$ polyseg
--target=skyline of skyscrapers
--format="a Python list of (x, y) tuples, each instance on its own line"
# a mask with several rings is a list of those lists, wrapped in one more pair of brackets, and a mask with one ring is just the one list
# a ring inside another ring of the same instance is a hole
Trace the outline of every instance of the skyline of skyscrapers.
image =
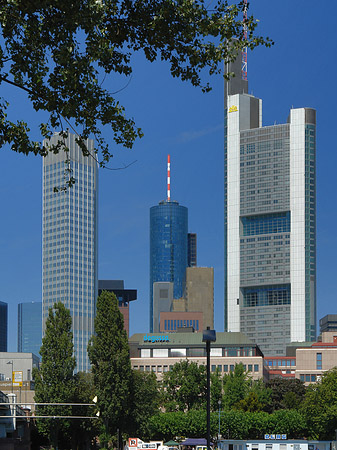
[[(88, 371), (90, 367), (87, 352), (88, 342), (94, 331), (94, 320), (98, 287), (97, 278), (97, 210), (98, 166), (95, 158), (83, 156), (82, 151), (75, 141), (76, 135), (69, 133), (65, 143), (70, 152), (61, 152), (57, 154), (49, 153), (43, 160), (43, 225), (42, 256), (43, 272), (42, 281), (43, 325), (47, 317), (49, 309), (56, 302), (62, 302), (70, 311), (72, 318), (72, 328), (74, 343), (74, 350), (77, 363), (76, 371)], [(55, 187), (65, 187), (65, 170), (71, 170), (71, 176), (75, 179), (75, 183), (71, 188), (55, 190)], [(94, 141), (89, 139), (86, 143), (89, 152), (94, 152)], [(54, 133), (50, 143), (56, 144), (61, 137), (58, 133)]]
[(42, 342), (42, 302), (36, 302), (27, 302), (18, 304), (18, 333), (17, 350), (18, 352), (33, 353), (38, 357)]
[(248, 94), (248, 81), (240, 79), (241, 69), (238, 59), (229, 70), (237, 74), (235, 78), (227, 83), (225, 101), (225, 302), (225, 331), (243, 332), (260, 346), (265, 355), (284, 355), (287, 342), (312, 341), (316, 338), (316, 135), (316, 111), (309, 108), (291, 109), (287, 123), (262, 127), (262, 100)]

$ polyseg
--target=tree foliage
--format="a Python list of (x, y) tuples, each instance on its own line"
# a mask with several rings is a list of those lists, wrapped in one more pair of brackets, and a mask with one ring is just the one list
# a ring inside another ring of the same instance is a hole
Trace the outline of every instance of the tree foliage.
[[(222, 411), (220, 418), (220, 434), (226, 439), (262, 439), (267, 430), (271, 433), (286, 433), (290, 439), (295, 438), (304, 438), (307, 434), (306, 422), (303, 415), (298, 411), (278, 411), (272, 414), (264, 412), (247, 412), (234, 410)], [(149, 424), (152, 439), (160, 439), (167, 440), (174, 436), (180, 435), (192, 437), (206, 437), (207, 430), (206, 417), (206, 412), (203, 408), (202, 410), (193, 410), (186, 412), (175, 412), (163, 413), (155, 415), (150, 419)], [(211, 413), (211, 436), (215, 437), (218, 433), (218, 413)]]
[(240, 364), (235, 364), (234, 371), (230, 372), (229, 374), (224, 376), (223, 381), (223, 388), (224, 392), (222, 404), (223, 404), (225, 408), (230, 409), (246, 398), (245, 397), (249, 394), (250, 382), (249, 373), (245, 371), (243, 364), (239, 363)]
[(295, 409), (299, 407), (304, 398), (305, 392), (305, 388), (304, 383), (297, 379), (290, 379), (277, 378), (269, 380), (266, 384), (266, 387), (271, 390), (268, 412), (272, 412), (281, 409)]
[(98, 298), (95, 322), (95, 334), (91, 339), (88, 346), (88, 355), (91, 362), (98, 407), (105, 429), (111, 434), (116, 434), (117, 430), (122, 431), (128, 429), (128, 424), (130, 412), (132, 385), (132, 375), (127, 335), (124, 329), (124, 324), (123, 317), (118, 307), (118, 301), (113, 293), (104, 290)]
[[(75, 387), (73, 373), (76, 366), (76, 362), (73, 354), (73, 336), (71, 331), (72, 321), (69, 310), (60, 302), (55, 304), (53, 309), (49, 308), (49, 313), (45, 327), (45, 334), (42, 340), (42, 345), (40, 350), (41, 362), (39, 369), (33, 368), (33, 376), (35, 380), (35, 396), (34, 398), (36, 403), (70, 403), (74, 401)], [(69, 435), (70, 424), (69, 420), (42, 419), (37, 421), (39, 431), (43, 434), (49, 437), (52, 444), (56, 446), (59, 440), (59, 434), (62, 438), (59, 444), (62, 449), (62, 439), (66, 440)], [(54, 416), (71, 415), (72, 411), (70, 406), (37, 406), (36, 415), (50, 415)]]
[(162, 392), (164, 404), (166, 411), (188, 411), (192, 409), (198, 409), (204, 405), (206, 400), (206, 373), (205, 366), (199, 366), (197, 363), (184, 360), (175, 364), (169, 372), (164, 373), (162, 384)]
[[(130, 149), (135, 139), (142, 136), (142, 132), (136, 125), (133, 119), (127, 117), (124, 109), (117, 99), (118, 88), (114, 93), (109, 85), (105, 89), (103, 81), (110, 75), (122, 76), (120, 86), (132, 72), (132, 55), (136, 52), (142, 52), (148, 61), (162, 60), (168, 63), (172, 75), (208, 91), (210, 85), (202, 83), (201, 72), (205, 69), (211, 74), (219, 71), (223, 63), (232, 59), (244, 46), (252, 49), (261, 44), (270, 45), (271, 41), (255, 35), (257, 22), (251, 15), (245, 22), (248, 32), (245, 38), (243, 31), (243, 22), (240, 18), (243, 2), (238, 5), (228, 5), (226, 0), (219, 0), (209, 11), (203, 1), (179, 0), (72, 0), (56, 0), (52, 2), (43, 0), (14, 0), (0, 3), (0, 23), (2, 39), (0, 49), (0, 85), (15, 86), (26, 94), (34, 109), (42, 112), (45, 118), (40, 125), (41, 136), (48, 139), (54, 129), (64, 130), (69, 126), (78, 136), (78, 142), (84, 153), (88, 154), (84, 141), (90, 136), (95, 136), (102, 166), (108, 164), (112, 154), (102, 136), (102, 130), (106, 125), (110, 130), (111, 140)], [(31, 140), (29, 125), (16, 108), (16, 121), (11, 121), (7, 115), (7, 100), (2, 98), (0, 112), (0, 146), (8, 143), (14, 151), (44, 155), (50, 151), (58, 152), (65, 144), (49, 147)]]
[(131, 408), (129, 434), (135, 436), (140, 436), (144, 439), (150, 438), (149, 418), (159, 412), (160, 400), (159, 385), (156, 376), (154, 372), (141, 372), (135, 369), (132, 373), (132, 404)]
[(327, 440), (334, 439), (336, 435), (335, 433), (337, 421), (337, 368), (335, 368), (322, 375), (322, 380), (309, 386), (306, 393), (304, 401), (302, 405), (302, 410), (306, 418), (310, 432), (309, 437), (312, 439), (316, 439)]

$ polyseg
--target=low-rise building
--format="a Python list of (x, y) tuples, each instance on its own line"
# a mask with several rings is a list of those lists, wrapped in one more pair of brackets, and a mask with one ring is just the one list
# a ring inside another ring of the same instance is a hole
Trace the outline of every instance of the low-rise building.
[(307, 385), (320, 380), (323, 373), (337, 366), (337, 331), (331, 331), (327, 332), (323, 332), (317, 343), (312, 343), (310, 347), (304, 347), (298, 346), (296, 349), (296, 366), (295, 377), (301, 380)]
[[(205, 344), (202, 340), (202, 333), (188, 332), (179, 332), (162, 334), (150, 333), (136, 333), (129, 339), (131, 362), (132, 368), (141, 371), (154, 371), (160, 380), (163, 374), (171, 369), (175, 363), (185, 360), (195, 362), (199, 365), (206, 365), (206, 348)], [(217, 370), (223, 374), (228, 373), (234, 370), (236, 364), (242, 363), (246, 370), (250, 372), (253, 379), (267, 379), (268, 373), (263, 361), (263, 355), (259, 347), (243, 334), (238, 332), (227, 333), (219, 332), (216, 335), (216, 342), (212, 342), (211, 347), (210, 359), (212, 373)]]

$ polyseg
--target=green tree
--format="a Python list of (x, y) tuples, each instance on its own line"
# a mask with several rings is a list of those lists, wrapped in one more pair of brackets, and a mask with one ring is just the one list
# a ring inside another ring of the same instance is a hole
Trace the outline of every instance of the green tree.
[(127, 335), (124, 329), (124, 324), (123, 317), (118, 307), (118, 301), (115, 295), (111, 292), (103, 291), (97, 300), (97, 305), (95, 321), (95, 334), (90, 340), (88, 346), (88, 353), (92, 368), (96, 393), (98, 399), (97, 403), (103, 423), (106, 437), (108, 432), (112, 435), (119, 434), (128, 429), (128, 425), (130, 412), (132, 385), (132, 374)]
[[(33, 376), (35, 380), (35, 396), (34, 398), (36, 403), (72, 403), (74, 398), (75, 388), (73, 372), (76, 366), (76, 362), (73, 353), (73, 336), (71, 331), (72, 321), (70, 313), (63, 303), (59, 302), (54, 305), (54, 308), (50, 308), (48, 317), (46, 321), (45, 334), (42, 340), (42, 345), (40, 350), (41, 358), (41, 363), (39, 368), (34, 368), (33, 372)], [(42, 419), (37, 421), (39, 432), (48, 437), (53, 446), (63, 448), (69, 435), (70, 421), (63, 419)], [(39, 406), (36, 411), (36, 415), (49, 415), (53, 416), (66, 415), (71, 415), (72, 411), (71, 406)], [(61, 435), (62, 439), (58, 439)]]
[(268, 412), (272, 412), (281, 409), (297, 409), (301, 404), (304, 398), (305, 394), (305, 388), (304, 383), (297, 379), (292, 379), (277, 378), (270, 380), (266, 383), (266, 387), (271, 390), (271, 394), (269, 403)]
[(156, 376), (154, 372), (141, 372), (135, 369), (132, 374), (132, 405), (131, 409), (129, 433), (134, 436), (140, 436), (144, 439), (150, 438), (149, 419), (159, 411), (160, 402), (159, 385)]
[(222, 404), (229, 409), (233, 408), (238, 403), (242, 400), (248, 395), (250, 384), (250, 380), (248, 372), (246, 372), (242, 363), (240, 363), (235, 365), (234, 370), (227, 375), (224, 376), (223, 381), (223, 386), (224, 393), (223, 397)]
[[(252, 49), (261, 44), (270, 45), (270, 41), (254, 35), (257, 22), (251, 15), (246, 19), (247, 37), (243, 34), (243, 21), (240, 17), (244, 3), (228, 5), (226, 0), (217, 1), (209, 11), (203, 1), (179, 0), (124, 1), (100, 0), (56, 0), (52, 2), (41, 0), (14, 0), (0, 3), (0, 23), (2, 39), (0, 49), (0, 85), (15, 86), (27, 96), (35, 110), (43, 112), (40, 128), (41, 135), (45, 138), (49, 137), (54, 129), (64, 130), (69, 127), (78, 134), (78, 142), (84, 153), (88, 155), (84, 140), (91, 135), (95, 136), (102, 166), (107, 164), (112, 155), (102, 135), (105, 125), (111, 129), (109, 140), (131, 149), (136, 138), (143, 136), (133, 119), (127, 118), (123, 106), (117, 101), (108, 77), (115, 83), (117, 74), (123, 83), (132, 72), (132, 55), (136, 52), (142, 52), (148, 61), (162, 60), (168, 62), (172, 76), (177, 77), (208, 90), (210, 86), (201, 82), (201, 73), (205, 68), (211, 75), (221, 70), (223, 63), (233, 59), (244, 46)], [(29, 126), (16, 107), (14, 121), (8, 118), (6, 99), (2, 99), (0, 111), (0, 146), (8, 143), (14, 151), (44, 155), (50, 151), (59, 152), (66, 145), (61, 141), (54, 147), (46, 147), (31, 140)], [(103, 87), (102, 81), (106, 82), (107, 88)]]
[(211, 411), (218, 411), (219, 409), (219, 400), (221, 403), (222, 399), (222, 396), (223, 384), (221, 372), (217, 369), (215, 372), (211, 373), (211, 383), (210, 387), (211, 393), (210, 391), (211, 403)]
[[(95, 437), (99, 434), (99, 429), (97, 417), (95, 415), (96, 409), (91, 406), (73, 406), (73, 415), (76, 416), (89, 417), (94, 416), (94, 419), (86, 419), (80, 420), (76, 419), (72, 420), (71, 427), (72, 448), (79, 450), (83, 449), (84, 450), (90, 448), (91, 443)], [(93, 400), (96, 394), (93, 377), (93, 373), (80, 372), (76, 373), (74, 379), (75, 385), (74, 403), (93, 403)]]
[(199, 408), (204, 405), (206, 398), (206, 374), (205, 365), (198, 366), (198, 364), (187, 360), (184, 360), (175, 364), (169, 372), (164, 373), (162, 384), (163, 405), (167, 411), (187, 411)]
[(335, 434), (337, 419), (337, 368), (335, 368), (323, 374), (321, 381), (311, 385), (308, 388), (301, 408), (305, 416), (308, 425), (309, 433), (309, 438), (313, 439), (328, 440), (335, 438)]

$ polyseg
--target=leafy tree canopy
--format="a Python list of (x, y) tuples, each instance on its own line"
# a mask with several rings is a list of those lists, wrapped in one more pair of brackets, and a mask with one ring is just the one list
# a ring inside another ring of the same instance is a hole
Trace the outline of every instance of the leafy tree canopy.
[[(60, 302), (55, 304), (53, 309), (50, 307), (48, 317), (46, 321), (45, 334), (42, 340), (42, 345), (40, 351), (42, 361), (39, 369), (33, 368), (33, 376), (35, 380), (35, 396), (34, 398), (37, 403), (70, 403), (74, 401), (75, 387), (73, 373), (76, 366), (76, 362), (73, 353), (73, 336), (71, 331), (72, 321), (70, 311)], [(41, 433), (49, 437), (50, 441), (55, 445), (57, 445), (59, 434), (66, 439), (69, 431), (70, 425), (68, 420), (41, 419), (38, 423), (38, 428)], [(38, 406), (36, 415), (71, 415), (71, 407), (57, 406)], [(60, 448), (62, 448), (62, 442)]]
[[(244, 46), (252, 49), (261, 44), (270, 45), (271, 41), (255, 35), (257, 22), (251, 15), (245, 22), (248, 37), (244, 37), (241, 15), (243, 4), (229, 5), (226, 0), (220, 0), (209, 10), (203, 0), (71, 0), (13, 0), (0, 3), (0, 24), (2, 38), (0, 44), (0, 85), (14, 85), (26, 93), (35, 110), (44, 112), (45, 121), (40, 124), (41, 135), (45, 138), (50, 137), (54, 129), (63, 130), (69, 127), (76, 133), (84, 154), (88, 154), (84, 141), (90, 136), (95, 136), (101, 165), (108, 164), (112, 154), (101, 134), (104, 127), (109, 127), (115, 143), (131, 148), (136, 138), (142, 136), (142, 131), (136, 125), (133, 119), (127, 117), (123, 107), (116, 98), (116, 93), (109, 92), (103, 85), (106, 75), (116, 74), (128, 77), (132, 72), (132, 53), (141, 51), (148, 61), (162, 60), (168, 62), (172, 75), (209, 91), (210, 85), (202, 83), (201, 74), (204, 68), (210, 75), (218, 72), (224, 62), (231, 61)], [(3, 97), (0, 109), (0, 146), (8, 143), (14, 151), (44, 155), (50, 151), (57, 152), (66, 147), (62, 141), (54, 147), (47, 147), (31, 140), (29, 125), (24, 117), (15, 117), (16, 122), (9, 119), (6, 112), (8, 104)]]
[(123, 316), (119, 310), (116, 296), (111, 292), (103, 291), (97, 300), (97, 305), (95, 321), (95, 334), (89, 342), (88, 349), (89, 358), (92, 365), (92, 369), (96, 394), (98, 399), (98, 406), (106, 431), (114, 435), (118, 430), (123, 431), (128, 428), (131, 400), (132, 375), (127, 335), (124, 326)]
[(229, 409), (231, 409), (248, 395), (250, 386), (250, 380), (249, 373), (245, 371), (243, 364), (239, 363), (240, 364), (235, 364), (234, 371), (224, 376), (223, 381), (224, 391), (223, 400), (222, 404)]
[(204, 365), (199, 366), (194, 362), (189, 362), (188, 360), (184, 360), (175, 364), (169, 372), (164, 373), (162, 384), (162, 394), (166, 411), (188, 411), (192, 409), (197, 409), (203, 406), (206, 401), (206, 369)]
[(292, 379), (276, 378), (270, 380), (266, 383), (266, 387), (271, 390), (271, 394), (269, 403), (269, 407), (268, 411), (272, 412), (273, 411), (281, 409), (295, 409), (299, 407), (304, 398), (305, 392), (305, 388), (304, 383), (297, 379)]
[(336, 434), (335, 434), (337, 419), (337, 368), (336, 368), (324, 373), (321, 381), (311, 385), (308, 388), (302, 406), (302, 410), (306, 418), (310, 432), (309, 438), (325, 440), (335, 439)]

